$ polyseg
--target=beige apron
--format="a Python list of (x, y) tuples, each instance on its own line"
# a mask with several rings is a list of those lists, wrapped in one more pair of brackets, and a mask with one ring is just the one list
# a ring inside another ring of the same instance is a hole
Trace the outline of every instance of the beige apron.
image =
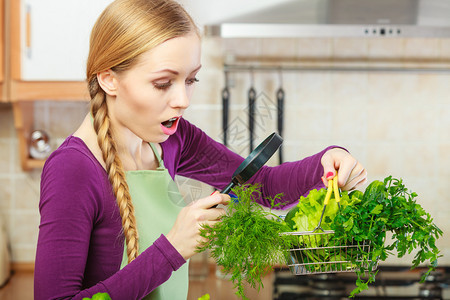
[[(129, 187), (135, 211), (139, 236), (140, 252), (151, 246), (154, 242), (162, 233), (167, 234), (175, 223), (176, 218), (182, 207), (179, 205), (181, 196), (176, 185), (165, 167), (161, 158), (154, 145), (150, 144), (159, 162), (159, 167), (155, 170), (148, 170), (130, 171), (126, 172), (126, 177)], [(188, 292), (188, 261), (179, 269), (171, 274), (173, 275), (164, 283), (151, 292), (151, 293), (143, 299), (186, 300)], [(121, 268), (125, 266), (128, 261), (126, 251), (125, 247)]]

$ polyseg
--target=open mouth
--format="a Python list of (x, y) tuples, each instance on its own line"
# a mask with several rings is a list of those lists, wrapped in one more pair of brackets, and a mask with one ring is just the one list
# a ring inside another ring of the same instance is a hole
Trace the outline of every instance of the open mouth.
[(164, 127), (169, 128), (170, 128), (175, 124), (178, 119), (179, 118), (176, 117), (172, 118), (168, 120), (161, 123)]

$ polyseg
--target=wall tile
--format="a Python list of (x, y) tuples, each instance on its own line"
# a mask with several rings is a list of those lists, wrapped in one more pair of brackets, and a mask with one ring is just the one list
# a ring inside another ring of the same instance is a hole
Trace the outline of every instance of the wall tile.
[(34, 246), (29, 246), (13, 245), (12, 250), (12, 254), (11, 259), (12, 261), (20, 263), (21, 262), (25, 263), (32, 262), (35, 260), (36, 254), (36, 247)]
[(11, 139), (4, 139), (0, 138), (0, 174), (9, 174), (11, 171), (11, 161), (13, 157), (11, 146)]
[(405, 102), (409, 100), (410, 97), (414, 97), (414, 92), (416, 89), (419, 75), (415, 73), (368, 73), (367, 93), (368, 97), (368, 103), (371, 104), (382, 105), (395, 103), (401, 105), (405, 105)]
[(404, 174), (402, 162), (399, 158), (403, 156), (403, 151), (402, 147), (399, 143), (391, 142), (367, 142), (367, 162), (366, 169), (370, 175), (369, 180), (370, 181), (377, 179), (383, 179), (387, 176), (392, 175), (396, 177), (400, 177)]
[(280, 57), (287, 58), (295, 58), (297, 54), (297, 44), (295, 39), (289, 38), (277, 38), (273, 39), (261, 39), (261, 56), (280, 58)]
[(219, 38), (211, 37), (204, 37), (202, 40), (202, 56), (201, 58), (203, 69), (208, 68), (216, 68), (221, 69), (223, 65), (224, 58), (223, 57), (223, 52), (219, 50), (224, 49), (223, 43), (224, 45), (224, 40)]
[(222, 121), (222, 112), (221, 108), (217, 105), (193, 105), (184, 113), (184, 118), (203, 130), (211, 137), (218, 140), (221, 140), (222, 132), (221, 119)]
[(37, 243), (39, 220), (39, 215), (35, 213), (31, 212), (16, 212), (12, 221), (11, 235), (10, 237), (12, 245), (15, 245), (15, 247), (36, 245)]
[(229, 55), (242, 56), (257, 56), (261, 55), (261, 41), (262, 40), (258, 39), (235, 38), (231, 39), (225, 39), (223, 47), (223, 52), (225, 56)]
[(448, 84), (450, 80), (450, 73), (442, 73), (440, 74), (420, 74), (417, 78), (417, 84), (411, 94), (410, 100), (413, 100), (425, 104), (429, 105), (438, 104), (450, 104), (450, 85)]
[(450, 59), (450, 38), (444, 38), (446, 39), (441, 39), (439, 40), (440, 48), (439, 47), (440, 53), (440, 58), (446, 60)]
[(10, 235), (12, 225), (11, 224), (11, 210), (0, 210), (0, 227), (5, 230), (6, 233), (8, 246), (12, 245), (11, 244), (11, 233)]
[(330, 107), (322, 106), (300, 105), (302, 106), (294, 106), (286, 110), (285, 119), (285, 138), (291, 141), (301, 141), (307, 139), (328, 139), (331, 137), (332, 121), (332, 110)]
[[(446, 179), (450, 178), (450, 141), (447, 140), (447, 142), (438, 145), (438, 156), (437, 156), (438, 176), (441, 178), (446, 178)], [(448, 189), (448, 184), (447, 187)]]
[(323, 150), (330, 145), (329, 141), (325, 140), (321, 141), (313, 140), (302, 139), (294, 142), (292, 140), (288, 140), (283, 143), (283, 147), (284, 161), (296, 161), (301, 159), (315, 154)]
[(12, 206), (12, 196), (13, 198), (12, 189), (12, 181), (10, 178), (6, 178), (0, 177), (0, 211), (4, 211), (9, 210)]
[(49, 135), (54, 138), (63, 136), (64, 137), (69, 135), (73, 133), (78, 127), (81, 123), (85, 117), (88, 111), (85, 102), (74, 103), (68, 102), (69, 103), (54, 102), (49, 107), (49, 121), (50, 119), (48, 130)]
[(402, 163), (402, 174), (405, 176), (411, 176), (429, 178), (435, 176), (436, 169), (435, 167), (438, 163), (437, 155), (438, 151), (433, 145), (425, 143), (416, 143), (412, 142), (402, 144), (402, 155), (400, 159)]
[(368, 106), (367, 121), (367, 136), (368, 140), (381, 141), (392, 141), (402, 139), (404, 132), (404, 121), (398, 116), (401, 116), (403, 112), (403, 106), (397, 105), (386, 105), (378, 104), (373, 104)]
[(439, 141), (444, 143), (450, 141), (450, 105), (446, 105), (448, 106), (438, 106), (437, 108), (438, 112), (436, 113), (436, 117), (438, 121), (438, 126), (437, 131)]
[(391, 39), (381, 38), (369, 38), (368, 41), (368, 55), (370, 58), (383, 59), (391, 60), (396, 58), (400, 58), (404, 55), (405, 40), (400, 38)]
[(334, 57), (345, 58), (353, 57), (362, 58), (366, 58), (368, 55), (369, 46), (368, 48), (368, 39), (354, 38), (333, 38), (332, 41), (332, 49)]
[(365, 73), (334, 73), (330, 75), (331, 79), (331, 102), (341, 106), (354, 105), (360, 105), (365, 102), (367, 98), (368, 82), (368, 75)]
[(225, 85), (225, 81), (224, 74), (218, 70), (213, 70), (203, 69), (198, 73), (197, 77), (199, 80), (195, 87), (194, 93), (191, 100), (191, 105), (202, 104), (221, 104), (221, 92)]
[(38, 208), (40, 193), (40, 181), (35, 181), (28, 176), (20, 176), (14, 180), (15, 195), (19, 196), (16, 198), (14, 208), (17, 210), (31, 210), (37, 212)]
[(332, 40), (325, 38), (306, 38), (302, 39), (296, 39), (297, 44), (296, 49), (297, 47), (297, 56), (300, 58), (331, 58), (333, 50), (333, 44)]
[(433, 38), (412, 38), (408, 39), (405, 39), (404, 57), (421, 58), (427, 59), (432, 58), (432, 59), (439, 58), (440, 54), (440, 46), (439, 39)]
[(334, 99), (332, 89), (333, 82), (334, 78), (332, 74), (325, 72), (309, 72), (302, 72), (297, 75), (293, 74), (291, 79), (288, 77), (284, 80), (293, 80), (294, 88), (291, 93), (286, 92), (286, 99), (289, 99), (289, 103), (293, 105), (308, 104), (326, 105), (331, 104)]
[(432, 106), (422, 105), (416, 106), (408, 106), (403, 110), (402, 117), (403, 121), (407, 123), (406, 130), (403, 131), (403, 139), (406, 141), (419, 141), (422, 143), (430, 143), (436, 141), (438, 136), (438, 117), (437, 119), (438, 112), (436, 108)]
[(353, 106), (347, 105), (334, 105), (331, 114), (332, 121), (333, 125), (331, 129), (331, 134), (333, 138), (345, 140), (350, 141), (362, 141), (366, 140), (367, 132), (367, 115), (365, 112), (365, 107), (361, 104)]

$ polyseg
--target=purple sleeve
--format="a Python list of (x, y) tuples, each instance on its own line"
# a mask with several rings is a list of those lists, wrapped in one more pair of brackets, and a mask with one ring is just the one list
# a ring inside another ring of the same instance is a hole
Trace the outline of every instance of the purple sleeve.
[(85, 154), (73, 149), (66, 149), (62, 151), (57, 150), (47, 161), (42, 174), (41, 185), (41, 197), (39, 206), (41, 217), (35, 265), (35, 299), (81, 299), (99, 292), (106, 292), (114, 299), (140, 299), (169, 278), (172, 272), (186, 262), (183, 258), (163, 235), (158, 238), (155, 243), (130, 264), (119, 271), (124, 248), (119, 213), (105, 173), (94, 161)]
[(251, 183), (262, 183), (262, 197), (258, 202), (265, 206), (270, 206), (270, 202), (267, 197), (273, 197), (278, 194), (283, 194), (279, 202), (286, 203), (278, 208), (287, 209), (296, 205), (300, 196), (306, 196), (312, 189), (320, 189), (324, 187), (321, 177), (324, 171), (321, 163), (321, 159), (324, 153), (329, 150), (337, 146), (330, 146), (318, 153), (295, 162), (287, 162), (275, 167), (271, 167), (265, 166), (258, 171), (249, 181)]
[[(165, 155), (164, 161), (172, 176), (176, 174), (195, 179), (211, 185), (218, 189), (223, 189), (231, 180), (233, 173), (242, 162), (244, 158), (231, 151), (223, 145), (213, 140), (197, 127), (182, 119), (179, 129), (179, 133), (170, 140), (162, 144)], [(335, 146), (330, 146), (316, 154), (295, 162), (287, 162), (275, 167), (264, 166), (250, 179), (248, 183), (262, 183), (262, 194), (258, 202), (265, 206), (270, 206), (270, 202), (266, 198), (275, 196), (280, 193), (284, 195), (280, 200), (286, 204), (278, 208), (288, 208), (296, 203), (300, 196), (308, 194), (310, 190), (325, 187), (322, 181), (323, 169), (320, 161), (324, 153)]]
[(175, 271), (183, 265), (186, 261), (169, 242), (163, 234), (156, 241), (133, 261), (115, 274), (102, 282), (98, 283), (102, 286), (96, 292), (103, 290), (107, 291), (112, 299), (140, 299), (146, 296), (154, 289), (169, 279), (173, 271)]

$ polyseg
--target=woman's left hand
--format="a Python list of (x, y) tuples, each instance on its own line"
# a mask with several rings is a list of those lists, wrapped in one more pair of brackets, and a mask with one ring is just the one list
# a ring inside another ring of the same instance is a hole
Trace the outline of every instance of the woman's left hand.
[(343, 190), (352, 190), (363, 184), (367, 181), (367, 173), (363, 166), (351, 155), (346, 151), (340, 148), (334, 148), (329, 150), (322, 156), (321, 160), (324, 170), (324, 175), (321, 179), (327, 187), (328, 185), (328, 180), (334, 178), (334, 177), (338, 171), (338, 186)]

